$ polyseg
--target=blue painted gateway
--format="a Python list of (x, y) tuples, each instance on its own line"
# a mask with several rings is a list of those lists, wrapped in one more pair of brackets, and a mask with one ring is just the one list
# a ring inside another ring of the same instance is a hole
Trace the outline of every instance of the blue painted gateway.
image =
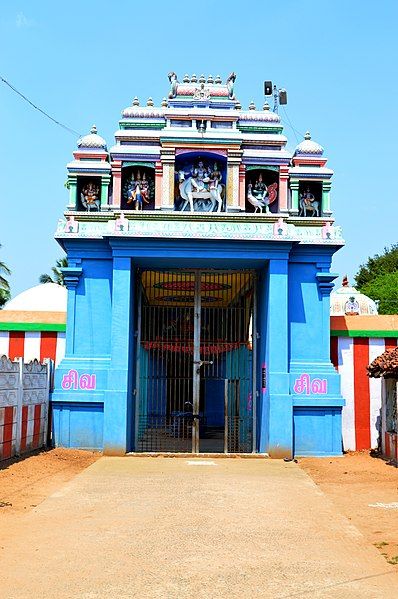
[(289, 153), (278, 114), (265, 104), (262, 110), (243, 110), (234, 93), (234, 73), (223, 83), (220, 78), (185, 76), (182, 82), (171, 72), (169, 97), (157, 109), (150, 98), (143, 108), (136, 99), (122, 113), (115, 145), (109, 150), (95, 128), (78, 142), (73, 161), (68, 164), (69, 203), (64, 218), (60, 220), (55, 237), (68, 254), (68, 268), (63, 269), (68, 292), (66, 356), (57, 369), (53, 397), (53, 432), (56, 445), (100, 449), (118, 455), (128, 452), (267, 453), (272, 457), (341, 454), (341, 412), (344, 401), (340, 394), (340, 381), (329, 357), (329, 297), (335, 277), (330, 271), (332, 255), (343, 243), (340, 228), (335, 226), (330, 209), (331, 170), (327, 168), (322, 148), (307, 135), (294, 151)]

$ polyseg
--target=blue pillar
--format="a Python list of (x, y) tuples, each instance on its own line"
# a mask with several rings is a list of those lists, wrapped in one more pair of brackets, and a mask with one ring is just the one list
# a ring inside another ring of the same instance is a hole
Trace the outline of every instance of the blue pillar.
[[(293, 445), (293, 433), (292, 402), (289, 393), (288, 352), (288, 262), (287, 255), (280, 258), (269, 259), (265, 290), (266, 299), (262, 307), (263, 313), (261, 337), (266, 337), (264, 362), (260, 362), (261, 369), (265, 363), (266, 373), (266, 390), (263, 394), (263, 402), (267, 402), (267, 406), (263, 406), (262, 415), (262, 427), (268, 425), (268, 435), (264, 434), (264, 429), (260, 434), (260, 451), (268, 451), (269, 455), (276, 458), (291, 457)], [(268, 436), (267, 445), (264, 441)]]
[(333, 289), (334, 285), (333, 281), (339, 276), (327, 271), (325, 272), (317, 272), (316, 275), (319, 293), (322, 305), (321, 309), (322, 311), (322, 332), (321, 345), (319, 349), (319, 355), (320, 359), (328, 364), (330, 361), (330, 295)]
[(80, 267), (74, 266), (76, 267), (66, 267), (61, 269), (64, 279), (65, 285), (68, 291), (67, 302), (67, 314), (66, 337), (65, 355), (68, 356), (73, 355), (74, 351), (75, 329), (76, 294), (76, 289), (78, 285), (81, 274), (82, 276), (83, 269)]
[(106, 393), (104, 409), (104, 453), (111, 455), (122, 455), (131, 449), (132, 413), (132, 392), (134, 321), (134, 275), (130, 257), (116, 257), (113, 260), (112, 308), (111, 325), (111, 357), (108, 381), (108, 389)]

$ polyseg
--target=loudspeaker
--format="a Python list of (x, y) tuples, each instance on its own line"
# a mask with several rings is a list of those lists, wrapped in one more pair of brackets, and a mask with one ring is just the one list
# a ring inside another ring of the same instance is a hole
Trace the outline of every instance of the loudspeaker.
[(286, 105), (287, 103), (287, 93), (285, 89), (281, 89), (280, 91), (279, 89), (279, 104), (282, 105)]
[(272, 95), (272, 81), (265, 81), (264, 84), (264, 94), (265, 96), (269, 96)]

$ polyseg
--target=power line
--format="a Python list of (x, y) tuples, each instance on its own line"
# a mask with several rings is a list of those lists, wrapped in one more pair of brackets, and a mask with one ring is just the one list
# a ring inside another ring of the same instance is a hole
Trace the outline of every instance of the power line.
[(284, 106), (282, 106), (282, 108), (283, 110), (289, 125), (293, 132), (296, 138), (298, 144), (300, 140), (298, 138), (296, 133), (297, 133), (303, 138), (305, 137), (301, 132), (296, 129), (295, 128), (292, 124), (286, 110)]
[(55, 119), (31, 101), (22, 93), (11, 84), (4, 78), (0, 74), (0, 80), (32, 106), (33, 108), (37, 110), (53, 122), (61, 127), (75, 136), (81, 137), (81, 134), (77, 132), (69, 127), (63, 124)]

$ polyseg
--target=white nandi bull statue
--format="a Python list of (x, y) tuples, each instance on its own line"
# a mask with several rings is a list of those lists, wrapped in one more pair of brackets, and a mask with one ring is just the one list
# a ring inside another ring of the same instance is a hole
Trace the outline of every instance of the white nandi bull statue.
[(224, 185), (220, 184), (221, 177), (221, 173), (215, 168), (213, 172), (199, 181), (194, 177), (189, 174), (189, 176), (181, 169), (178, 173), (178, 179), (180, 196), (184, 201), (180, 210), (184, 212), (188, 204), (191, 212), (195, 211), (194, 199), (196, 204), (202, 207), (202, 211), (212, 212), (214, 211), (221, 212), (225, 187)]

